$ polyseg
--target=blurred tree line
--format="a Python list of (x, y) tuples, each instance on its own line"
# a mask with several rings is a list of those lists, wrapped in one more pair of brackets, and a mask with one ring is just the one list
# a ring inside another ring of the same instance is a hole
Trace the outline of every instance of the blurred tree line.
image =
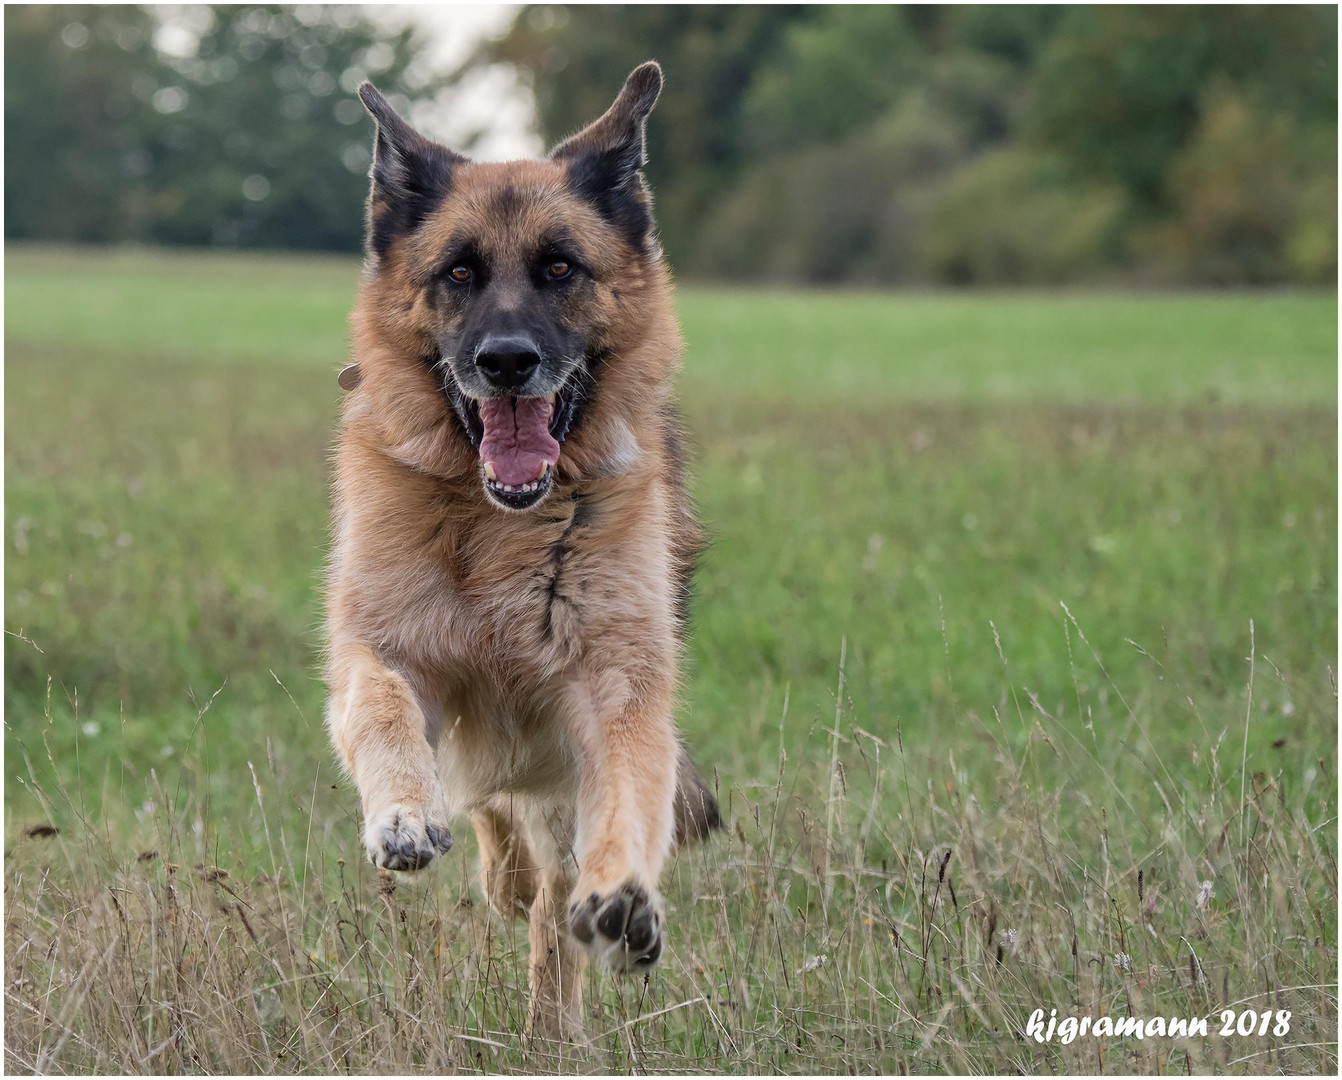
[(207, 6), (167, 10), (167, 21), (148, 8), (125, 5), (25, 5), (5, 7), (5, 237), (83, 242), (127, 242), (357, 251), (361, 244), (372, 129), (354, 90), (368, 76), (407, 105), (405, 71), (424, 42), (409, 30), (391, 36), (354, 6)]
[(664, 241), (675, 265), (685, 274), (801, 282), (992, 283), (1133, 280), (1208, 283), (1333, 282), (1337, 263), (1337, 9), (1332, 7), (1121, 6), (534, 7), (488, 52), (522, 68), (535, 88), (542, 132), (554, 140), (600, 110), (626, 70), (649, 55), (667, 68), (667, 88), (649, 131), (650, 175), (659, 198)]
[(390, 34), (357, 7), (182, 7), (166, 32), (158, 14), (136, 7), (6, 7), (6, 235), (10, 237), (353, 250), (360, 244), (370, 129), (351, 91), (367, 75), (399, 98), (450, 101), (454, 82), (486, 64), (513, 64), (534, 93), (541, 133), (549, 144), (603, 111), (628, 70), (647, 56), (662, 61), (669, 81), (648, 136), (664, 242), (677, 270), (688, 276), (803, 282), (975, 284), (1119, 281), (1217, 283), (1335, 282), (1337, 257), (1337, 11), (1335, 7), (1051, 6), (545, 6), (525, 7), (503, 39), (484, 41), (466, 67), (453, 72), (415, 72), (425, 41), (412, 30)]

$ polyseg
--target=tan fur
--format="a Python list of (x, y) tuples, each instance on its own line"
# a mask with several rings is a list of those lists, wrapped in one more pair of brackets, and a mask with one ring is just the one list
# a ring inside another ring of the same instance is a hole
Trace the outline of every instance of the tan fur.
[[(579, 1032), (584, 948), (569, 933), (570, 903), (611, 895), (630, 883), (645, 891), (660, 926), (657, 882), (677, 830), (683, 839), (706, 832), (705, 815), (672, 808), (683, 767), (672, 716), (678, 661), (676, 606), (680, 578), (700, 541), (669, 444), (675, 422), (670, 383), (682, 349), (662, 259), (641, 256), (600, 216), (567, 188), (560, 163), (545, 161), (463, 167), (442, 207), (364, 275), (350, 324), (361, 380), (345, 401), (334, 479), (334, 535), (328, 585), (329, 719), (333, 740), (361, 793), (369, 857), (380, 862), (390, 835), (432, 850), (450, 815), (469, 813), (479, 837), (485, 893), (504, 915), (530, 917), (532, 1029), (551, 1037)], [(481, 489), (478, 460), (432, 372), (420, 359), (432, 342), (434, 313), (423, 296), (423, 272), (451, 237), (467, 230), (499, 253), (514, 251), (543, 229), (557, 227), (578, 238), (597, 278), (583, 315), (609, 356), (581, 422), (563, 445), (553, 493), (535, 510), (513, 514), (489, 504)], [(590, 950), (618, 969), (621, 960), (598, 938)], [(704, 791), (691, 765), (684, 792)]]
[(526, 920), (537, 895), (539, 868), (526, 837), (525, 822), (517, 817), (521, 808), (512, 805), (513, 800), (502, 798), (494, 800), (483, 809), (471, 815), (471, 822), (476, 834), (481, 860), (480, 872), (482, 889), (496, 911), (508, 917)]

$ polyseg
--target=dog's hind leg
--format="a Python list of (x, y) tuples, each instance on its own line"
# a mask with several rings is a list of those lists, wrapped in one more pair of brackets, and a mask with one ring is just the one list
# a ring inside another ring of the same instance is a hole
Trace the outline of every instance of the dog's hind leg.
[(370, 648), (346, 643), (333, 648), (328, 673), (331, 695), (328, 706), (328, 722), (333, 740), (360, 792), (364, 817), (364, 841), (370, 861), (383, 869), (418, 870), (449, 849), (453, 841), (446, 822), (446, 809), (433, 758), (426, 715), (405, 676), (384, 664)]
[(540, 865), (536, 895), (529, 914), (530, 974), (530, 1007), (529, 1034), (544, 1038), (578, 1041), (582, 1039), (582, 978), (586, 963), (585, 949), (569, 934), (568, 900), (577, 874), (572, 848), (572, 813), (553, 810), (545, 814), (537, 807), (529, 816), (529, 843)]
[(514, 807), (509, 796), (501, 796), (471, 816), (481, 855), (480, 875), (483, 891), (493, 907), (506, 917), (526, 919), (536, 897), (539, 876), (537, 864), (527, 841), (521, 807)]
[(718, 802), (693, 763), (685, 749), (681, 748), (678, 763), (674, 809), (675, 819), (675, 845), (682, 848), (693, 842), (706, 840), (713, 831), (724, 828)]

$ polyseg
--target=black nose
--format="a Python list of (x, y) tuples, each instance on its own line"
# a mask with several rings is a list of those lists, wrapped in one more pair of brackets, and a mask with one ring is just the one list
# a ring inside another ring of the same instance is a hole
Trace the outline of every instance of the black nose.
[(540, 364), (541, 358), (536, 346), (529, 338), (489, 336), (476, 351), (475, 364), (491, 383), (500, 389), (517, 389), (524, 385), (530, 376)]

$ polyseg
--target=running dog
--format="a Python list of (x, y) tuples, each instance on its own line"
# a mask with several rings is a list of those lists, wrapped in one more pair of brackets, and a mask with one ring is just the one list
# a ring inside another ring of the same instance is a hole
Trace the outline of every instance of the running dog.
[(347, 388), (334, 471), (334, 526), (327, 589), (329, 724), (332, 740), (362, 799), (364, 846), (378, 868), (419, 871), (451, 846), (450, 817), (468, 813), (479, 841), (483, 890), (499, 912), (529, 920), (532, 1032), (567, 1039), (581, 1033), (581, 975), (588, 956), (614, 972), (642, 972), (662, 956), (665, 921), (657, 882), (673, 844), (704, 837), (721, 823), (717, 803), (680, 744), (672, 716), (690, 576), (702, 542), (686, 490), (682, 434), (671, 385), (682, 352), (669, 273), (657, 239), (644, 166), (646, 120), (662, 89), (662, 69), (650, 61), (633, 70), (608, 112), (540, 160), (497, 164), (472, 161), (419, 134), (366, 82), (358, 93), (376, 122), (364, 270), (351, 324), (355, 363), (340, 379)]

